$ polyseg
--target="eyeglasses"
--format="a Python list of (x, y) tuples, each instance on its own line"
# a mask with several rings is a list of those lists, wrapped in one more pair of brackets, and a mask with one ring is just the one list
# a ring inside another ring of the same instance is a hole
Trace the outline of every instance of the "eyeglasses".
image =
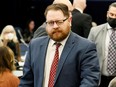
[(47, 25), (51, 26), (55, 25), (53, 24), (55, 23), (59, 26), (63, 24), (68, 18), (67, 18), (63, 20), (51, 21), (46, 22)]

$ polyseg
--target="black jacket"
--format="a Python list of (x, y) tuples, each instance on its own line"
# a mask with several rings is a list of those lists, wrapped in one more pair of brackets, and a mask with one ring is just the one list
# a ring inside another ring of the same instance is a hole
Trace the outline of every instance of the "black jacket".
[(72, 31), (81, 36), (87, 38), (89, 33), (92, 26), (92, 17), (90, 15), (83, 13), (82, 13), (76, 9), (75, 8), (72, 12)]

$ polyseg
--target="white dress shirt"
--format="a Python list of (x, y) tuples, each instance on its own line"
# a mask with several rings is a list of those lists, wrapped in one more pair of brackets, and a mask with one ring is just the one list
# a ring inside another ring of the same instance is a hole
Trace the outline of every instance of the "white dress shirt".
[[(54, 43), (56, 42), (54, 41), (51, 39), (50, 39), (47, 50), (45, 63), (44, 74), (43, 87), (48, 87), (49, 78), (51, 66), (53, 61), (56, 48), (56, 45)], [(59, 48), (59, 60), (60, 58), (60, 57), (66, 42), (69, 36), (68, 37), (61, 42), (60, 41), (61, 45)]]

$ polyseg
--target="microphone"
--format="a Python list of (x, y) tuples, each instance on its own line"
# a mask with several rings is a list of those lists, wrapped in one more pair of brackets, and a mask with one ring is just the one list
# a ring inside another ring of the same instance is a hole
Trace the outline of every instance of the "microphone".
[(28, 47), (28, 45), (24, 40), (22, 35), (19, 29), (17, 30), (21, 38), (20, 40), (24, 45)]

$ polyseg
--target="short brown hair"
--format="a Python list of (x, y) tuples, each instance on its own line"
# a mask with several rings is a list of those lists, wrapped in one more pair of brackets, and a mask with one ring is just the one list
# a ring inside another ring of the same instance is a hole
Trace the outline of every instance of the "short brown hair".
[(46, 18), (46, 16), (49, 10), (57, 10), (55, 11), (60, 10), (63, 12), (64, 16), (69, 17), (70, 13), (69, 15), (69, 11), (68, 6), (62, 3), (57, 3), (59, 4), (53, 4), (48, 6), (46, 9), (44, 14)]
[(14, 53), (13, 52), (9, 47), (5, 46), (0, 46), (0, 73), (2, 73), (7, 69), (9, 69), (11, 72), (14, 68), (15, 70), (14, 59)]

